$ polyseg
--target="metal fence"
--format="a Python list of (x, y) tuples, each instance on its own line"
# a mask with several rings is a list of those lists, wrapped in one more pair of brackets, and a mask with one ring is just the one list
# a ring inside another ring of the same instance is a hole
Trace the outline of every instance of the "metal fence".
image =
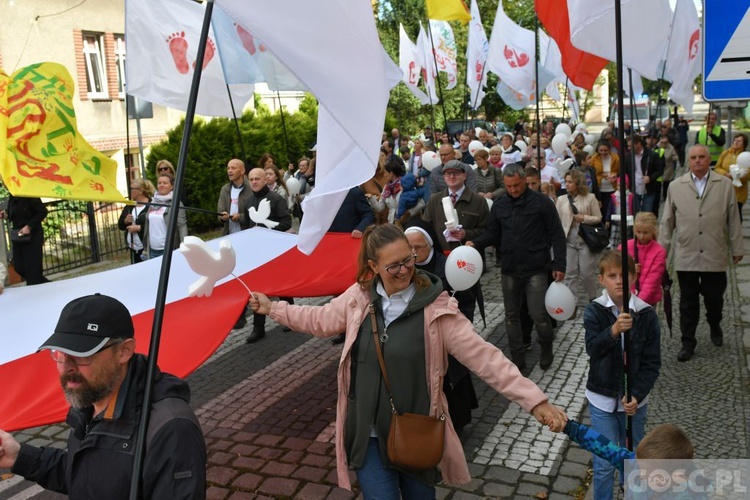
[[(45, 275), (68, 270), (99, 262), (106, 258), (114, 258), (127, 255), (127, 248), (124, 238), (124, 232), (118, 229), (117, 224), (119, 216), (124, 205), (119, 203), (99, 203), (57, 200), (45, 204), (49, 212), (42, 225), (45, 233), (43, 269)], [(11, 246), (7, 228), (4, 235), (9, 253)]]

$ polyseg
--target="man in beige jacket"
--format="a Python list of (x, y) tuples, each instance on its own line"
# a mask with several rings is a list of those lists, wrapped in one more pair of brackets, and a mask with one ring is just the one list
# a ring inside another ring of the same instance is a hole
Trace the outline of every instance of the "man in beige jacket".
[[(695, 145), (689, 149), (688, 158), (690, 172), (674, 180), (669, 187), (660, 228), (659, 242), (669, 253), (670, 245), (674, 241), (673, 257), (680, 288), (680, 325), (682, 340), (682, 349), (678, 355), (678, 361), (688, 361), (693, 355), (696, 345), (696, 332), (700, 311), (699, 294), (703, 296), (712, 343), (719, 348), (723, 343), (723, 333), (720, 326), (723, 306), (723, 296), (727, 285), (728, 251), (730, 250), (735, 264), (742, 260), (744, 252), (741, 225), (733, 187), (730, 179), (709, 171), (711, 160), (709, 149), (703, 145)], [(731, 248), (727, 249), (727, 232)]]

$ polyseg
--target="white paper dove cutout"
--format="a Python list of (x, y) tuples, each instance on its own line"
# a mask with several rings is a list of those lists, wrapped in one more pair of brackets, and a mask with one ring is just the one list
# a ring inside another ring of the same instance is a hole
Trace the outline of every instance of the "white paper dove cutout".
[(253, 207), (249, 208), (248, 211), (250, 219), (257, 224), (261, 224), (270, 229), (274, 228), (280, 223), (268, 219), (271, 213), (270, 201), (267, 197), (260, 202), (257, 210)]
[(217, 281), (231, 274), (236, 264), (236, 255), (230, 241), (225, 239), (220, 242), (218, 252), (214, 251), (200, 238), (193, 236), (186, 236), (179, 249), (185, 258), (189, 266), (194, 272), (202, 277), (189, 286), (188, 291), (189, 297), (210, 296)]
[(555, 166), (558, 170), (558, 173), (562, 175), (568, 171), (573, 163), (573, 158), (568, 158), (564, 160), (558, 158), (555, 162)]

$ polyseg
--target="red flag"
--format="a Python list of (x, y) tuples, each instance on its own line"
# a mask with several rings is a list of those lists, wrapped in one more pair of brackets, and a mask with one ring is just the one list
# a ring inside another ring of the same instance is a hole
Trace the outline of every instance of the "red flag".
[[(133, 317), (138, 352), (148, 353), (154, 312), (153, 306), (160, 262), (153, 260), (135, 265), (82, 277), (29, 287), (6, 289), (0, 304), (0, 315), (4, 323), (0, 336), (0, 379), (3, 383), (0, 401), (0, 428), (9, 431), (60, 422), (65, 418), (68, 407), (61, 390), (54, 362), (47, 351), (33, 353), (52, 332), (62, 306), (73, 298), (96, 292), (108, 294), (124, 303)], [(231, 239), (239, 258), (235, 271), (250, 288), (267, 294), (302, 297), (323, 296), (341, 293), (356, 280), (357, 255), (361, 242), (346, 234), (328, 233), (309, 257), (294, 247), (298, 237), (285, 233), (255, 228), (225, 237)], [(226, 279), (216, 285), (211, 296), (206, 298), (188, 298), (188, 285), (197, 278), (180, 254), (176, 252), (172, 265), (158, 361), (161, 370), (182, 377), (187, 376), (204, 363), (224, 341), (247, 302), (248, 294), (243, 285), (233, 279)], [(39, 315), (37, 309), (41, 302), (51, 309), (49, 314)], [(28, 323), (29, 317), (35, 317), (33, 328)]]
[(558, 44), (562, 57), (562, 65), (565, 73), (574, 85), (588, 90), (592, 89), (596, 79), (603, 68), (607, 64), (607, 60), (589, 53), (580, 50), (573, 46), (570, 39), (570, 23), (567, 2), (558, 0), (535, 0), (535, 8), (537, 15), (549, 34)]

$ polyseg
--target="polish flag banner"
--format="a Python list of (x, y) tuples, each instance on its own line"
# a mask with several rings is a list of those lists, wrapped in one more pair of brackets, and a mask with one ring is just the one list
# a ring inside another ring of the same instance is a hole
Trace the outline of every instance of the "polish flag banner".
[[(643, 76), (651, 80), (657, 80), (662, 77), (662, 61), (668, 44), (672, 17), (672, 12), (668, 0), (619, 0), (621, 8), (622, 55), (624, 65), (637, 71)], [(616, 60), (615, 19), (615, 8), (612, 2), (603, 2), (599, 0), (567, 0), (570, 23), (570, 39), (573, 45), (580, 50), (591, 53), (611, 61)]]
[(686, 113), (692, 113), (694, 98), (693, 85), (696, 78), (701, 72), (701, 46), (702, 42), (701, 28), (696, 7), (692, 0), (677, 0), (675, 5), (674, 18), (671, 37), (666, 59), (665, 78), (671, 81), (672, 85), (669, 90), (668, 97), (685, 108)]
[(418, 61), (417, 46), (409, 38), (401, 23), (399, 26), (399, 66), (403, 76), (403, 81), (411, 93), (424, 105), (429, 104), (429, 97), (417, 86), (420, 78), (421, 66)]
[(433, 104), (438, 102), (438, 97), (436, 89), (436, 79), (437, 72), (435, 66), (431, 45), (429, 37), (420, 22), (420, 29), (417, 41), (417, 60), (422, 69), (422, 76), (427, 93)]
[[(75, 298), (96, 293), (112, 296), (125, 304), (133, 317), (138, 352), (148, 354), (161, 261), (157, 258), (139, 264), (91, 275), (29, 287), (7, 288), (0, 299), (0, 317), (4, 318), (0, 339), (4, 348), (0, 352), (0, 378), (3, 382), (3, 394), (0, 400), (0, 429), (11, 431), (63, 421), (68, 407), (61, 390), (56, 366), (47, 351), (35, 351), (52, 334), (63, 306)], [(254, 228), (207, 242), (210, 248), (217, 250), (222, 240), (230, 240), (238, 258), (234, 272), (252, 290), (275, 296), (313, 297), (339, 294), (355, 282), (357, 256), (361, 242), (347, 234), (328, 233), (310, 256), (305, 255), (295, 248), (298, 239), (296, 235), (259, 228)], [(163, 323), (158, 364), (163, 371), (182, 377), (189, 375), (208, 359), (223, 342), (247, 303), (248, 294), (244, 286), (231, 276), (217, 282), (210, 297), (188, 298), (188, 287), (199, 279), (179, 251), (173, 257)], [(44, 313), (40, 315), (39, 304), (44, 304)]]
[[(205, 9), (204, 4), (183, 0), (127, 0), (125, 8), (126, 21), (125, 25), (127, 94), (167, 107), (186, 111)], [(254, 86), (248, 83), (227, 85), (213, 30), (210, 30), (206, 47), (196, 109), (197, 114), (207, 116), (233, 117), (233, 109), (240, 113), (246, 102), (253, 96)]]
[(446, 90), (453, 89), (457, 83), (457, 48), (452, 28), (447, 21), (433, 20), (429, 20), (432, 37), (433, 49), (438, 71), (446, 73), (448, 82), (446, 86)]
[(486, 87), (487, 77), (485, 69), (489, 48), (489, 43), (481, 19), (480, 14), (476, 0), (472, 0), (470, 12), (472, 17), (468, 28), (467, 63), (466, 82), (470, 92), (470, 105), (472, 109), (477, 109), (483, 101), (485, 94), (484, 88)]
[(562, 0), (535, 0), (535, 10), (540, 21), (549, 34), (556, 42), (561, 53), (563, 69), (568, 78), (577, 86), (583, 89), (592, 90), (596, 80), (607, 63), (607, 60), (590, 53), (578, 49), (570, 42), (570, 22), (567, 2)]

